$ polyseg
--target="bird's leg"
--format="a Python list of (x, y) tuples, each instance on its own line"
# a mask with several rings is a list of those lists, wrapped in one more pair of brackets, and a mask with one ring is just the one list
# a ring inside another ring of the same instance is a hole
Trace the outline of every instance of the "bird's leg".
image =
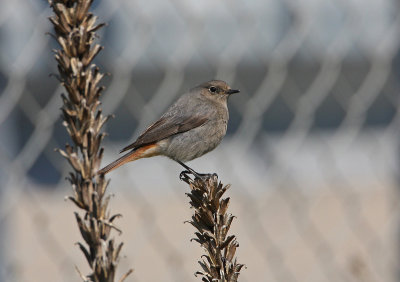
[(196, 177), (202, 179), (203, 179), (202, 175), (198, 173), (188, 166), (183, 163), (184, 162), (178, 161), (177, 161), (180, 165), (184, 167), (186, 170), (181, 172), (180, 175), (181, 180), (186, 174), (190, 173)]
[(201, 179), (204, 180), (207, 178), (209, 178), (214, 174), (205, 174), (199, 173), (195, 171), (191, 168), (182, 162), (181, 161), (177, 161), (179, 164), (183, 166), (186, 170), (181, 172), (180, 175), (181, 180), (187, 173), (190, 173), (196, 177)]

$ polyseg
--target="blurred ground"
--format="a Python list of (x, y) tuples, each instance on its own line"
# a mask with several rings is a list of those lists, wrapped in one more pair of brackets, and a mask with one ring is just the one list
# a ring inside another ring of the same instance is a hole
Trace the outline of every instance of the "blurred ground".
[[(240, 245), (237, 251), (238, 260), (248, 266), (242, 273), (239, 281), (397, 281), (395, 274), (397, 251), (392, 245), (398, 241), (398, 231), (393, 221), (398, 221), (398, 201), (398, 195), (392, 182), (378, 187), (364, 183), (362, 197), (353, 198), (344, 186), (330, 186), (313, 193), (301, 193), (292, 189), (278, 190), (251, 198), (234, 193), (231, 204), (231, 212), (237, 216), (231, 231), (237, 235)], [(199, 281), (192, 274), (200, 268), (196, 263), (203, 252), (196, 242), (189, 242), (194, 230), (191, 225), (182, 223), (191, 215), (184, 192), (188, 188), (178, 182), (173, 193), (154, 193), (149, 190), (141, 197), (134, 191), (123, 197), (117, 195), (112, 202), (112, 211), (124, 214), (118, 225), (124, 233), (116, 238), (125, 242), (119, 271), (133, 267), (135, 271), (130, 281)], [(10, 234), (14, 242), (9, 247), (15, 273), (14, 281), (79, 281), (78, 275), (74, 270), (75, 264), (86, 274), (88, 270), (87, 264), (75, 243), (81, 240), (74, 220), (72, 204), (62, 201), (64, 194), (60, 191), (56, 193), (26, 193), (20, 200), (19, 207), (10, 218), (11, 225)], [(354, 228), (353, 223), (359, 217), (363, 217), (363, 223)], [(303, 200), (310, 204), (307, 209), (301, 208)], [(340, 189), (342, 195), (331, 191)], [(247, 209), (246, 205), (253, 205), (252, 209)], [(239, 189), (234, 184), (232, 190)], [(141, 202), (144, 197), (148, 200)]]

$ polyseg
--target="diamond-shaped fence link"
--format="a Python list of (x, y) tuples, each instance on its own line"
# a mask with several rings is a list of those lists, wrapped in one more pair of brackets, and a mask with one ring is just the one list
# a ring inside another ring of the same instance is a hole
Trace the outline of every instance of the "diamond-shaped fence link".
[[(184, 91), (206, 80), (223, 79), (242, 92), (229, 100), (230, 118), (227, 136), (217, 149), (190, 164), (198, 171), (216, 172), (224, 183), (231, 183), (231, 211), (236, 217), (232, 229), (240, 244), (236, 255), (247, 267), (240, 276), (241, 281), (399, 281), (399, 249), (398, 138), (400, 78), (400, 6), (397, 0), (303, 1), (280, 0), (254, 1), (161, 1), (119, 0), (95, 2), (93, 12), (109, 25), (101, 30), (99, 41), (104, 47), (95, 63), (110, 76), (104, 80), (107, 88), (102, 98), (104, 113), (115, 115), (106, 128), (104, 164), (117, 157), (118, 150), (131, 141)], [(0, 15), (0, 281), (79, 281), (74, 264), (84, 273), (88, 270), (83, 257), (75, 243), (81, 239), (73, 216), (74, 206), (62, 199), (72, 191), (65, 179), (70, 167), (53, 148), (62, 148), (68, 139), (59, 117), (63, 88), (49, 74), (57, 71), (51, 50), (58, 46), (47, 32), (51, 32), (50, 9), (45, 1), (3, 0)], [(185, 193), (188, 187), (177, 178), (182, 167), (165, 158), (158, 157), (134, 162), (111, 173), (111, 209), (125, 216), (118, 222), (123, 234), (118, 239), (124, 241), (123, 257), (120, 262), (119, 271), (134, 267), (132, 281), (199, 281), (194, 275), (203, 250), (191, 241), (194, 229), (183, 222), (192, 216)]]

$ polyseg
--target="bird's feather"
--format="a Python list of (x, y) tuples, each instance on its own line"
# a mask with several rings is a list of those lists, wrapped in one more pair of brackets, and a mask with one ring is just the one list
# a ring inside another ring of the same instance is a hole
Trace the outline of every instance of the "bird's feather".
[(185, 132), (200, 126), (205, 123), (209, 119), (205, 116), (191, 116), (187, 117), (177, 116), (164, 116), (151, 125), (139, 136), (135, 142), (124, 148), (119, 152), (121, 153), (131, 149), (136, 149), (149, 144), (155, 143), (176, 134)]

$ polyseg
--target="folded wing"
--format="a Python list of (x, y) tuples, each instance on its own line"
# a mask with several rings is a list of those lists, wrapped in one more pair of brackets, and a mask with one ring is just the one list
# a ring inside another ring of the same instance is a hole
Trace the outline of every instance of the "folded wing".
[(135, 142), (124, 148), (119, 153), (132, 149), (136, 149), (143, 146), (155, 143), (169, 137), (179, 133), (185, 132), (202, 125), (209, 119), (204, 116), (198, 116), (180, 117), (169, 116), (161, 118), (146, 129), (138, 138)]

